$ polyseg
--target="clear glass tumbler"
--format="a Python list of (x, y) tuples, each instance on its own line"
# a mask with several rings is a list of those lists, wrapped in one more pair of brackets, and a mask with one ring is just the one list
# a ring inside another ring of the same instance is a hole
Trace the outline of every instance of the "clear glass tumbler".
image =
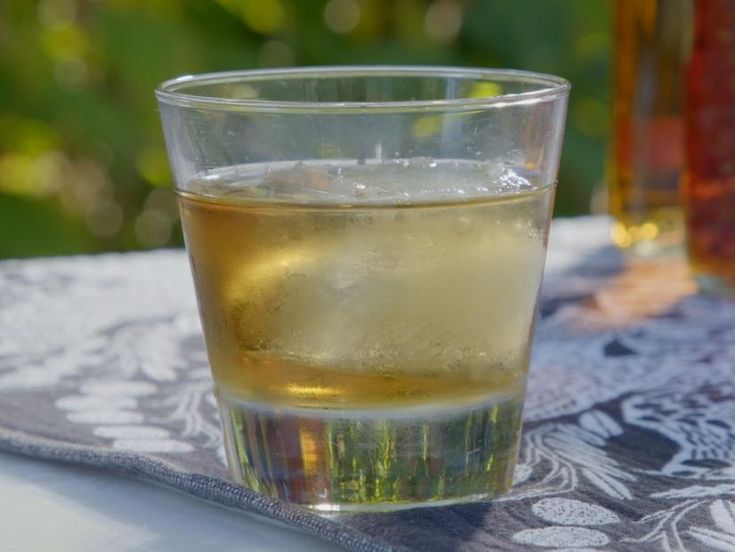
[(422, 67), (333, 67), (236, 72), (177, 78), (160, 85), (157, 93), (220, 411), (231, 478), (255, 491), (322, 511), (370, 511), (484, 499), (509, 489), (518, 449), (526, 375), (563, 132), (569, 84), (558, 77), (515, 71)]

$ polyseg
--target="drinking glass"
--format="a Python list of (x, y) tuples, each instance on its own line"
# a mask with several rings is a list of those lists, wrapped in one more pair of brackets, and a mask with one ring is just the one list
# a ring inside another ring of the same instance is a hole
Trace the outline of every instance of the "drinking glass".
[(161, 84), (157, 94), (221, 417), (231, 479), (255, 491), (324, 512), (381, 510), (483, 499), (503, 493), (510, 487), (518, 449), (527, 368), (561, 146), (569, 84), (559, 77), (517, 71), (431, 67), (325, 67), (234, 72), (182, 77)]

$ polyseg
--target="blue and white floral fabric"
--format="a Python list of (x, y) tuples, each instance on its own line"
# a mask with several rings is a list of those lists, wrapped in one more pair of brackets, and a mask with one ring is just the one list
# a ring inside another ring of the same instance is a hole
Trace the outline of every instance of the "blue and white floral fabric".
[(227, 482), (218, 420), (185, 253), (177, 251), (0, 262), (0, 448), (41, 457), (99, 466), (172, 485), (197, 496), (264, 515), (322, 536), (351, 550), (447, 550), (664, 551), (735, 550), (735, 303), (698, 297), (681, 258), (626, 264), (607, 242), (608, 221), (602, 217), (557, 221), (553, 230), (526, 404), (523, 443), (513, 493), (494, 502), (327, 519), (255, 494)]

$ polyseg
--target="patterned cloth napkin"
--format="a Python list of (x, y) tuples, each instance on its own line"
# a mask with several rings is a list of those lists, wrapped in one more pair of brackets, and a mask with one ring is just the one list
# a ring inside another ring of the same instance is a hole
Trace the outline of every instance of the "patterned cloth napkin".
[(389, 513), (325, 518), (253, 493), (227, 482), (220, 431), (187, 263), (182, 251), (0, 262), (0, 448), (24, 454), (101, 467), (173, 486), (198, 497), (259, 514), (302, 529), (355, 551), (414, 550), (624, 550), (735, 550), (735, 304), (696, 296), (681, 258), (625, 266), (606, 240), (608, 221), (599, 217), (555, 222), (525, 409), (525, 430), (514, 490), (509, 496), (490, 502)]

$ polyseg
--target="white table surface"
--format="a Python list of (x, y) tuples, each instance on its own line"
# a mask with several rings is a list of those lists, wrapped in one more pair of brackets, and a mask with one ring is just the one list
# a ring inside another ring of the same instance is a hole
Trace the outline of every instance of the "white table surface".
[[(290, 552), (335, 551), (343, 548), (259, 517), (229, 509), (151, 483), (87, 468), (51, 462), (0, 452), (0, 552), (128, 552), (135, 551), (158, 552), (202, 552), (228, 550), (255, 552), (286, 551)], [(547, 276), (563, 271), (586, 251), (596, 249), (607, 238), (607, 226), (591, 219), (576, 219), (574, 226), (563, 220), (555, 223), (550, 243)], [(574, 248), (559, 246), (574, 243)]]
[(223, 551), (264, 552), (330, 552), (343, 549), (298, 531), (274, 524), (265, 519), (209, 503), (173, 490), (134, 479), (87, 468), (46, 461), (0, 452), (0, 551), (5, 552), (168, 552), (208, 552)]

